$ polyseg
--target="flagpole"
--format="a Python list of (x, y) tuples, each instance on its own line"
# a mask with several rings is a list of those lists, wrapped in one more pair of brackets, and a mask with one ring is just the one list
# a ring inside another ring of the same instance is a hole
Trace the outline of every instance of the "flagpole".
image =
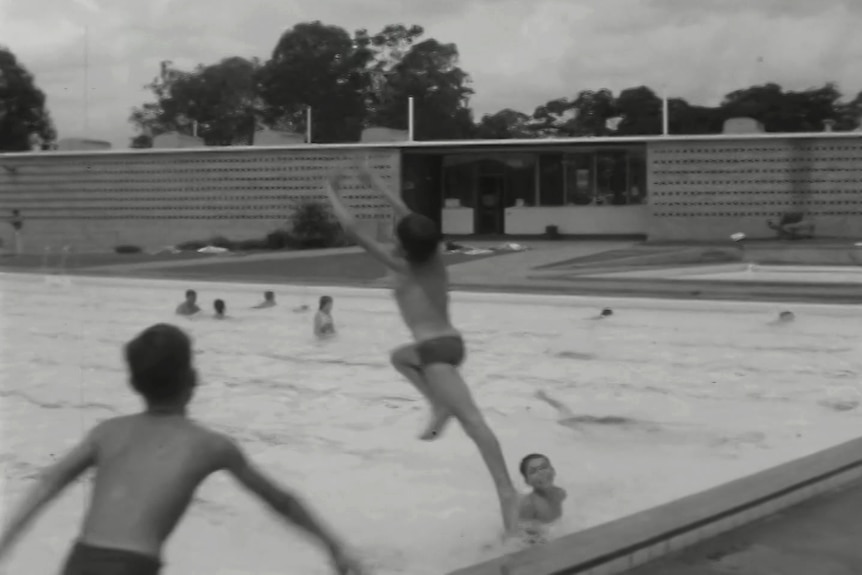
[(408, 103), (408, 141), (414, 141), (414, 98), (409, 96)]
[(85, 137), (89, 137), (89, 108), (88, 104), (89, 88), (89, 25), (84, 25), (84, 54), (83, 52), (84, 63), (83, 113), (84, 133)]
[(307, 106), (306, 113), (306, 143), (312, 143), (312, 110), (311, 106)]

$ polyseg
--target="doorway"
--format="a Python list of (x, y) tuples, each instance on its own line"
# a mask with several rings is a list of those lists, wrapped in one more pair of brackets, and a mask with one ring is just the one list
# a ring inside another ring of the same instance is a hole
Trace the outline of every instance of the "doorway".
[(504, 204), (505, 180), (504, 175), (479, 175), (477, 185), (477, 191), (474, 228), (474, 233), (482, 235), (504, 235)]

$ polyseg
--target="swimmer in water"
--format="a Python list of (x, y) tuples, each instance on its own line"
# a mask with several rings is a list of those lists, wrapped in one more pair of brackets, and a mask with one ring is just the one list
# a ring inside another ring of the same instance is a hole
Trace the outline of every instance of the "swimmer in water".
[(326, 191), (332, 203), (334, 213), (347, 233), (361, 246), (390, 270), (394, 280), (394, 296), (404, 322), (412, 333), (415, 343), (405, 345), (391, 352), (391, 361), (395, 369), (411, 382), (428, 401), (432, 411), (431, 421), (419, 438), (426, 440), (437, 439), (453, 416), (479, 449), (493, 479), (500, 502), (506, 534), (513, 534), (517, 521), (518, 495), (508, 471), (498, 439), (483, 417), (458, 369), (465, 359), (465, 346), (460, 332), (451, 324), (449, 314), (448, 275), (441, 253), (441, 235), (435, 223), (427, 217), (412, 212), (397, 195), (367, 169), (360, 168), (360, 181), (365, 185), (374, 188), (388, 199), (396, 214), (396, 246), (392, 251), (360, 232), (355, 220), (343, 203), (339, 193), (343, 175), (337, 172), (327, 181)]
[(225, 302), (221, 299), (216, 299), (214, 302), (214, 319), (227, 319), (226, 312), (226, 306)]
[(555, 476), (555, 471), (547, 455), (533, 453), (523, 458), (520, 464), (520, 471), (527, 484), (534, 490), (522, 498), (519, 509), (519, 519), (529, 535), (541, 534), (541, 526), (554, 522), (562, 516), (563, 510), (562, 502), (567, 498), (567, 492), (554, 484)]
[(274, 307), (276, 306), (275, 295), (273, 291), (264, 291), (264, 301), (256, 305), (251, 309), (262, 309)]
[(333, 298), (324, 294), (319, 301), (319, 309), (314, 318), (314, 333), (317, 338), (327, 338), (335, 335), (335, 329), (331, 313), (333, 305)]
[(131, 387), (144, 398), (146, 406), (142, 413), (109, 419), (95, 426), (78, 446), (43, 473), (20, 505), (7, 518), (5, 529), (0, 537), (0, 561), (6, 557), (14, 543), (40, 511), (90, 468), (96, 468), (92, 496), (83, 522), (82, 531), (66, 560), (63, 575), (121, 574), (157, 575), (162, 567), (161, 557), (163, 546), (188, 508), (197, 489), (210, 474), (225, 470), (241, 485), (284, 518), (316, 538), (328, 552), (337, 573), (344, 575), (362, 575), (362, 568), (336, 536), (318, 521), (296, 495), (282, 488), (255, 466), (231, 438), (207, 428), (187, 417), (187, 408), (197, 384), (197, 375), (192, 363), (193, 351), (190, 339), (182, 330), (170, 325), (159, 324), (146, 329), (125, 346), (125, 359), (129, 368)]
[(180, 304), (176, 309), (176, 315), (190, 316), (200, 312), (200, 307), (196, 304), (197, 296), (196, 290), (186, 290), (185, 297), (185, 301)]

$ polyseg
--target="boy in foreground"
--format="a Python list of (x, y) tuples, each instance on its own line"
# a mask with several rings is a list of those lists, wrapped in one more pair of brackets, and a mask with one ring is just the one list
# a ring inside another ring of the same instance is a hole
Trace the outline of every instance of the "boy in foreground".
[(517, 522), (518, 496), (508, 472), (500, 445), (494, 433), (486, 423), (458, 369), (465, 357), (465, 346), (460, 332), (452, 326), (449, 315), (448, 274), (441, 255), (441, 236), (434, 222), (424, 216), (411, 212), (398, 196), (368, 170), (360, 167), (360, 180), (366, 186), (375, 188), (386, 197), (396, 212), (396, 248), (390, 252), (374, 240), (360, 233), (353, 217), (344, 205), (339, 195), (340, 183), (343, 177), (340, 173), (333, 174), (325, 188), (333, 206), (333, 211), (345, 230), (370, 254), (389, 268), (395, 280), (394, 295), (404, 321), (416, 342), (396, 349), (391, 353), (391, 361), (395, 369), (411, 382), (428, 401), (433, 412), (430, 423), (420, 437), (423, 441), (437, 439), (453, 416), (457, 419), (479, 450), (494, 481), (502, 510), (504, 526), (507, 534), (512, 534)]
[(560, 519), (563, 513), (563, 502), (567, 497), (567, 492), (554, 484), (555, 478), (555, 470), (548, 457), (542, 454), (534, 453), (524, 457), (520, 464), (520, 471), (526, 483), (534, 490), (522, 498), (519, 507), (519, 522), (529, 543), (540, 543), (545, 541), (546, 526)]
[(41, 510), (91, 466), (96, 470), (93, 491), (80, 536), (67, 559), (62, 575), (155, 575), (160, 572), (162, 547), (186, 511), (197, 488), (212, 473), (222, 470), (229, 472), (241, 485), (270, 506), (275, 512), (317, 538), (328, 550), (338, 574), (361, 575), (363, 571), (347, 553), (337, 538), (318, 522), (297, 498), (274, 483), (251, 463), (233, 440), (199, 425), (188, 418), (185, 412), (197, 382), (191, 342), (186, 334), (174, 326), (159, 323), (147, 329), (125, 346), (125, 358), (130, 370), (132, 387), (144, 398), (147, 407), (142, 413), (110, 419), (96, 426), (81, 443), (56, 464), (42, 473), (41, 478), (10, 518), (0, 538), (0, 562), (7, 555), (12, 545)]

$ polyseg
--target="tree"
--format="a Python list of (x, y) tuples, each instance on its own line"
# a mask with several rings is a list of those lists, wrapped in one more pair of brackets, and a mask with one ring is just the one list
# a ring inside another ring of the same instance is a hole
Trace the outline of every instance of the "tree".
[(761, 122), (766, 132), (812, 132), (823, 131), (825, 121), (836, 121), (840, 120), (839, 105), (841, 94), (833, 83), (828, 83), (821, 87), (798, 92), (786, 92), (777, 84), (769, 83), (761, 86), (754, 86), (727, 94), (720, 106), (724, 117), (749, 117)]
[(154, 136), (173, 131), (191, 135), (197, 124), (197, 134), (207, 145), (226, 146), (239, 143), (250, 144), (263, 108), (256, 94), (256, 75), (260, 65), (258, 61), (232, 57), (213, 65), (199, 65), (193, 72), (183, 72), (172, 67), (169, 62), (163, 62), (160, 76), (147, 86), (156, 97), (156, 103), (147, 103), (133, 111), (130, 120), (142, 132), (132, 140), (132, 147), (150, 147)]
[(297, 24), (281, 36), (269, 60), (263, 66), (258, 76), (259, 93), (265, 105), (265, 121), (270, 125), (304, 131), (306, 108), (313, 107), (313, 141), (322, 143), (352, 141), (358, 140), (366, 118), (366, 101), (370, 84), (368, 69), (374, 55), (369, 46), (367, 34), (360, 34), (357, 40), (341, 28), (316, 22)]
[(524, 139), (537, 137), (537, 132), (533, 127), (531, 117), (524, 113), (508, 108), (492, 114), (485, 114), (475, 128), (475, 137), (479, 139)]
[(608, 121), (618, 116), (615, 100), (611, 90), (602, 89), (597, 91), (587, 90), (581, 91), (574, 100), (559, 98), (548, 102), (534, 111), (533, 117), (536, 121), (539, 132), (546, 137), (567, 137), (606, 136), (612, 134), (614, 130), (608, 126)]
[(657, 96), (654, 91), (644, 85), (639, 87), (624, 89), (615, 99), (612, 107), (615, 113), (619, 115), (621, 119), (615, 130), (615, 135), (656, 135), (662, 133), (663, 113), (663, 106), (662, 99)]
[(474, 92), (468, 85), (470, 76), (457, 65), (459, 54), (455, 44), (443, 44), (433, 39), (428, 39), (412, 46), (392, 68), (384, 74), (385, 81), (374, 113), (369, 120), (372, 124), (398, 129), (407, 129), (409, 121), (409, 97), (414, 99), (414, 123), (415, 140), (461, 139), (471, 137), (474, 130), (472, 112), (469, 107), (469, 98)]
[(37, 144), (44, 149), (53, 144), (56, 139), (56, 132), (46, 106), (46, 95), (36, 86), (34, 77), (17, 59), (10, 50), (0, 47), (0, 151), (10, 152), (15, 151), (29, 151)]

